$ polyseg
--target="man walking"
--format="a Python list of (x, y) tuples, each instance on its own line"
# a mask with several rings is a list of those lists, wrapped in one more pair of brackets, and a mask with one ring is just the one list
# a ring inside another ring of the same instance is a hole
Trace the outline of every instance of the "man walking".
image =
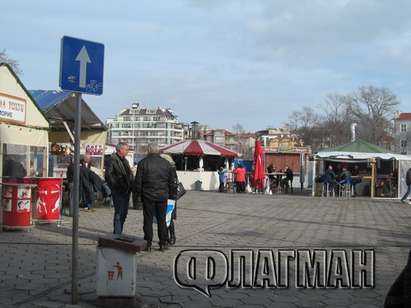
[(120, 142), (116, 147), (116, 153), (113, 154), (109, 160), (107, 169), (105, 173), (105, 179), (110, 189), (111, 189), (115, 212), (113, 220), (114, 229), (113, 233), (117, 235), (121, 235), (123, 230), (124, 223), (126, 219), (128, 211), (131, 190), (132, 188), (133, 176), (128, 162), (126, 158), (129, 148), (127, 143)]
[(407, 191), (404, 195), (401, 200), (402, 203), (405, 203), (405, 201), (408, 197), (411, 192), (411, 168), (409, 168), (406, 174), (406, 179)]
[(148, 156), (139, 162), (133, 189), (133, 194), (136, 194), (135, 200), (142, 200), (143, 204), (144, 226), (143, 225), (144, 234), (144, 238), (147, 242), (147, 251), (151, 251), (153, 235), (153, 217), (156, 216), (158, 227), (158, 235), (160, 243), (160, 252), (168, 248), (167, 242), (168, 236), (166, 221), (167, 199), (176, 199), (176, 179), (175, 172), (170, 163), (159, 155), (157, 144), (148, 144)]

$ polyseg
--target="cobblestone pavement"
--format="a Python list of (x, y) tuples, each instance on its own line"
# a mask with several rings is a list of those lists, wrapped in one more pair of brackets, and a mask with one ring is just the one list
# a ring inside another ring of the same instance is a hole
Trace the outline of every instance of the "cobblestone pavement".
[[(404, 266), (411, 246), (411, 206), (401, 204), (397, 201), (372, 201), (368, 199), (354, 199), (346, 200), (292, 196), (242, 195), (199, 192), (188, 192), (178, 205), (177, 236), (177, 245), (163, 253), (154, 249), (151, 253), (138, 254), (138, 274), (137, 291), (148, 307), (327, 307), (346, 307), (361, 308), (382, 307), (387, 290)], [(337, 248), (374, 248), (376, 259), (375, 289), (298, 289), (293, 286), (287, 289), (231, 289), (223, 288), (212, 290), (212, 297), (208, 298), (193, 289), (182, 289), (173, 280), (173, 264), (175, 256), (183, 249), (198, 248), (216, 248), (227, 252), (232, 248)], [(70, 302), (71, 220), (66, 217), (61, 227), (49, 226), (37, 226), (30, 232), (0, 232), (0, 307), (62, 307)], [(111, 231), (113, 209), (102, 208), (92, 212), (80, 212), (80, 288), (82, 307), (92, 307), (95, 300), (95, 265), (96, 238)], [(142, 211), (130, 210), (125, 227), (125, 234), (142, 236)]]

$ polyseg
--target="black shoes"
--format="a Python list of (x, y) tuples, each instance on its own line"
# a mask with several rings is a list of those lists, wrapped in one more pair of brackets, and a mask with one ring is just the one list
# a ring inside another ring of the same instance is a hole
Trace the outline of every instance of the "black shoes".
[[(164, 251), (168, 249), (169, 249), (169, 247), (167, 243), (160, 243), (159, 246), (159, 251), (165, 252)], [(153, 251), (152, 250), (152, 244), (151, 242), (147, 242), (147, 245), (145, 249), (144, 250), (144, 251), (149, 252)]]
[(170, 228), (169, 233), (168, 242), (172, 247), (176, 242), (176, 238), (174, 230), (171, 230)]
[(151, 242), (147, 242), (146, 248), (143, 250), (147, 252), (151, 252), (151, 246), (152, 246)]
[(176, 241), (176, 238), (174, 232), (172, 235), (171, 233), (168, 241), (171, 246), (175, 245)]
[(164, 251), (168, 249), (169, 249), (168, 244), (166, 243), (161, 244), (160, 242), (160, 246), (159, 251), (165, 252)]

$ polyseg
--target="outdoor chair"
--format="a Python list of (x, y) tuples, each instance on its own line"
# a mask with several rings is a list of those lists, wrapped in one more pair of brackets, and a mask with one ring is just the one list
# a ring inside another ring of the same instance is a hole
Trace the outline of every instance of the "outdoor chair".
[(345, 180), (338, 183), (338, 196), (341, 198), (350, 198), (353, 194), (353, 190), (352, 192), (353, 186), (351, 181), (345, 181)]
[(336, 197), (335, 184), (329, 183), (324, 181), (322, 189), (322, 193), (321, 195), (325, 197)]

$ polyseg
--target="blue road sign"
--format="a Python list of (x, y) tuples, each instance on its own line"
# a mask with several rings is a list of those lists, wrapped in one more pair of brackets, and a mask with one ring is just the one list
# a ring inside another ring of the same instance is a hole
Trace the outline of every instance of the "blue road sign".
[(66, 36), (64, 36), (61, 41), (60, 75), (60, 89), (95, 95), (101, 95), (103, 91), (104, 52), (104, 46), (103, 44), (75, 38)]

